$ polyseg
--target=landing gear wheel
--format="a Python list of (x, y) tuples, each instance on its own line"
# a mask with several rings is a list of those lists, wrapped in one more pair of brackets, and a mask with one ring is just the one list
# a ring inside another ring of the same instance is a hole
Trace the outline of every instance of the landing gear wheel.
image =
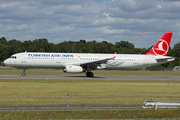
[(27, 74), (23, 73), (22, 72), (22, 76), (25, 76)]
[(89, 72), (86, 72), (86, 76), (89, 77)]
[(86, 75), (88, 77), (93, 77), (93, 73), (91, 72), (87, 72)]

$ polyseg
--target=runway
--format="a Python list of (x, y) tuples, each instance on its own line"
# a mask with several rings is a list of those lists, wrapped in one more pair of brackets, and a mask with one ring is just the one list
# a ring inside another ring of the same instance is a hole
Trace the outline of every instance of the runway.
[(180, 76), (98, 76), (90, 77), (75, 75), (28, 75), (24, 76), (18, 75), (0, 75), (0, 79), (13, 79), (11, 80), (15, 79), (18, 80), (16, 79), (23, 80), (133, 80), (131, 81), (136, 80), (137, 80), (150, 81), (148, 80), (155, 81), (180, 81)]

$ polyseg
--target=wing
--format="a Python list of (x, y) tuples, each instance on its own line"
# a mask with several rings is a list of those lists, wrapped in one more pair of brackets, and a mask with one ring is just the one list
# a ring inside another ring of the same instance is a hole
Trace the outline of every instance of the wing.
[(81, 66), (82, 66), (82, 67), (87, 69), (88, 68), (92, 70), (97, 68), (97, 67), (102, 65), (100, 64), (105, 64), (106, 63), (110, 60), (115, 60), (115, 58), (117, 56), (115, 56), (111, 58), (100, 59), (102, 60), (91, 61), (77, 64)]

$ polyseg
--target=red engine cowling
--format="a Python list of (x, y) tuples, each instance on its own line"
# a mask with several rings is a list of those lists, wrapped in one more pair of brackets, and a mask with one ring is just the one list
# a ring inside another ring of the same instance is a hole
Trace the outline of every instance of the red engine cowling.
[(84, 70), (81, 66), (71, 65), (67, 65), (65, 69), (63, 69), (64, 72), (71, 73), (79, 73), (86, 72), (86, 70)]

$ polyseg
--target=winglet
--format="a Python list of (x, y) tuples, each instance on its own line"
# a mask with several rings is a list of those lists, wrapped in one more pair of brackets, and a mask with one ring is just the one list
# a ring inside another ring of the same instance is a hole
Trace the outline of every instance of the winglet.
[(117, 56), (115, 56), (110, 59), (115, 60), (115, 57)]
[(148, 53), (144, 54), (145, 55), (152, 55), (159, 56), (157, 55), (167, 56), (168, 51), (169, 49), (171, 38), (173, 33), (165, 33), (161, 38), (153, 47)]

